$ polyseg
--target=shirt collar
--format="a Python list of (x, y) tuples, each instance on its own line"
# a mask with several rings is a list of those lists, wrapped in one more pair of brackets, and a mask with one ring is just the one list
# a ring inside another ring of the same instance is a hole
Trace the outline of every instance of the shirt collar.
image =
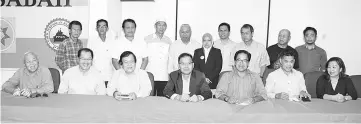
[[(241, 77), (238, 73), (238, 71), (234, 66), (233, 71), (234, 75), (239, 76), (237, 77)], [(251, 74), (250, 70), (248, 69), (246, 69), (245, 72), (246, 74), (243, 76), (245, 77)], [(242, 76), (242, 78), (243, 78), (243, 77)]]
[(316, 45), (310, 46), (309, 46), (305, 44), (304, 47), (309, 50), (311, 50), (316, 49)]
[(203, 48), (205, 52), (209, 52), (212, 47), (208, 48), (208, 49), (204, 47)]
[(28, 69), (25, 67), (24, 69), (24, 73), (28, 75), (29, 76), (37, 75), (40, 71), (41, 70), (39, 66), (38, 68), (34, 73), (30, 73)]

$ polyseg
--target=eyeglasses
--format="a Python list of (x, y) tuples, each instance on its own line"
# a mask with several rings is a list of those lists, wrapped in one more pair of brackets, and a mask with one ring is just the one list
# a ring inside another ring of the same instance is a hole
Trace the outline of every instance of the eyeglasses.
[(187, 66), (193, 64), (193, 62), (189, 63), (178, 63), (182, 66)]
[(246, 63), (250, 61), (247, 59), (242, 59), (244, 60), (238, 59), (236, 61), (237, 63), (241, 63), (239, 62)]

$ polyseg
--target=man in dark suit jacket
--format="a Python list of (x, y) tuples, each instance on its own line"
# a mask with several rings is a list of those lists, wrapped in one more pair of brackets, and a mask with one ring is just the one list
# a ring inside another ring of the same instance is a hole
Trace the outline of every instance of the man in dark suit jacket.
[(212, 97), (212, 93), (206, 81), (205, 77), (203, 73), (196, 70), (193, 70), (194, 64), (192, 60), (192, 55), (191, 55), (187, 53), (183, 53), (178, 57), (179, 67), (180, 69), (173, 72), (169, 74), (169, 80), (166, 85), (164, 91), (163, 91), (165, 96), (173, 100), (178, 100), (184, 102), (189, 102), (187, 101), (195, 102), (202, 101), (208, 99)]
[(222, 55), (220, 49), (214, 48), (213, 45), (213, 39), (211, 34), (207, 33), (203, 35), (202, 40), (202, 46), (204, 47), (195, 50), (194, 53), (194, 59), (193, 57), (194, 65), (194, 69), (197, 70), (198, 70), (204, 73), (206, 77), (206, 81), (209, 85), (211, 89), (216, 89), (217, 85), (218, 85), (219, 75), (220, 72), (222, 68)]

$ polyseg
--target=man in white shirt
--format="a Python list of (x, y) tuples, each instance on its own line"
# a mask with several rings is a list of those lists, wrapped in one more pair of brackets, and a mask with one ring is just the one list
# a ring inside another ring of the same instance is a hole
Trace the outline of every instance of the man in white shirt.
[(116, 71), (112, 77), (112, 78), (108, 85), (107, 91), (107, 95), (109, 96), (113, 96), (115, 99), (120, 100), (134, 100), (138, 98), (139, 97), (146, 97), (150, 95), (152, 88), (150, 80), (146, 71), (139, 69), (136, 68), (136, 64), (135, 64), (137, 60), (135, 54), (130, 51), (126, 51), (121, 54), (119, 64), (121, 65), (123, 69), (120, 69)]
[(143, 39), (139, 39), (138, 37), (135, 37), (136, 25), (135, 21), (132, 19), (125, 19), (122, 24), (122, 28), (124, 33), (124, 36), (120, 36), (119, 40), (113, 43), (111, 50), (112, 52), (112, 63), (115, 69), (117, 70), (121, 68), (122, 67), (118, 64), (119, 58), (119, 56), (125, 51), (130, 51), (134, 53), (136, 57), (137, 58), (141, 60), (136, 63), (136, 67), (141, 69), (145, 70), (148, 63), (148, 57), (146, 52), (147, 46)]
[(232, 55), (229, 60), (230, 65), (234, 65), (234, 61), (233, 58), (235, 53), (239, 50), (245, 50), (252, 54), (252, 59), (250, 60), (249, 67), (248, 69), (260, 75), (260, 77), (262, 77), (266, 67), (269, 65), (270, 65), (270, 60), (268, 54), (266, 50), (266, 47), (262, 44), (253, 40), (253, 35), (254, 31), (253, 27), (249, 24), (244, 24), (241, 28), (241, 35), (243, 42), (237, 43), (236, 46), (233, 47), (231, 54)]
[(112, 66), (111, 57), (109, 50), (111, 43), (113, 43), (115, 39), (110, 33), (108, 33), (109, 28), (108, 27), (108, 21), (103, 19), (101, 19), (96, 22), (96, 30), (98, 33), (98, 35), (89, 39), (88, 44), (87, 43), (88, 48), (92, 49), (94, 53), (93, 63), (94, 67), (95, 67), (100, 71), (103, 76), (105, 81), (105, 85), (107, 86), (108, 81), (110, 81), (112, 75), (114, 70), (114, 67)]
[(231, 52), (232, 48), (236, 45), (236, 42), (235, 42), (230, 39), (229, 38), (230, 34), (230, 30), (231, 28), (229, 24), (225, 22), (224, 22), (220, 24), (218, 28), (218, 32), (220, 39), (216, 40), (214, 43), (214, 47), (220, 49), (222, 54), (223, 61), (222, 64), (222, 68), (221, 72), (228, 71), (232, 71), (232, 65), (229, 65), (229, 60), (231, 56)]
[(311, 98), (310, 94), (308, 94), (306, 89), (305, 82), (303, 75), (300, 71), (295, 70), (293, 67), (294, 66), (296, 53), (289, 49), (287, 49), (280, 53), (280, 58), (279, 60), (281, 64), (281, 68), (278, 69), (274, 71), (269, 74), (266, 80), (266, 89), (268, 97), (273, 98), (279, 99), (290, 100), (299, 101), (301, 97), (306, 97)]
[(106, 94), (104, 80), (101, 75), (100, 71), (97, 70), (92, 64), (93, 59), (94, 55), (93, 56), (93, 51), (88, 48), (83, 48), (79, 50), (77, 55), (79, 60), (79, 65), (70, 68), (65, 71), (62, 77), (60, 85), (58, 91), (59, 94), (75, 94), (94, 95), (104, 95)]
[(148, 60), (147, 71), (152, 73), (154, 76), (154, 81), (155, 79), (154, 86), (154, 91), (156, 96), (164, 96), (163, 93), (164, 88), (168, 80), (168, 70), (167, 72), (168, 56), (169, 48), (172, 42), (170, 38), (164, 35), (165, 30), (166, 32), (167, 26), (165, 20), (161, 19), (157, 20), (154, 26), (156, 31), (155, 33), (149, 35), (144, 38), (147, 44)]
[(180, 40), (176, 40), (170, 47), (169, 52), (168, 73), (170, 73), (174, 71), (179, 69), (178, 66), (178, 61), (177, 59), (180, 54), (184, 53), (188, 53), (192, 55), (193, 55), (195, 49), (202, 47), (202, 45), (196, 41), (192, 39), (191, 38), (192, 31), (190, 25), (188, 24), (182, 24), (180, 30), (179, 29)]

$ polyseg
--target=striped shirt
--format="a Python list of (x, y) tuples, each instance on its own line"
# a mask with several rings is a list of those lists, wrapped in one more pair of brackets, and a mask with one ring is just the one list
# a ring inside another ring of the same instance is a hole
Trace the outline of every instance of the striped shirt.
[(267, 94), (261, 79), (258, 74), (254, 73), (247, 69), (245, 73), (247, 74), (242, 77), (241, 77), (236, 69), (233, 69), (233, 71), (225, 73), (221, 78), (217, 86), (216, 92), (216, 96), (217, 98), (223, 95), (225, 95), (231, 98), (235, 98), (238, 100), (246, 100), (257, 96), (261, 96), (265, 99), (267, 99)]
[(79, 61), (77, 55), (79, 49), (83, 48), (83, 43), (78, 38), (77, 42), (72, 41), (69, 37), (68, 39), (66, 39), (60, 44), (59, 45), (57, 52), (56, 50), (56, 54), (55, 61), (56, 63), (63, 72), (69, 68), (73, 67), (74, 66), (78, 65)]

